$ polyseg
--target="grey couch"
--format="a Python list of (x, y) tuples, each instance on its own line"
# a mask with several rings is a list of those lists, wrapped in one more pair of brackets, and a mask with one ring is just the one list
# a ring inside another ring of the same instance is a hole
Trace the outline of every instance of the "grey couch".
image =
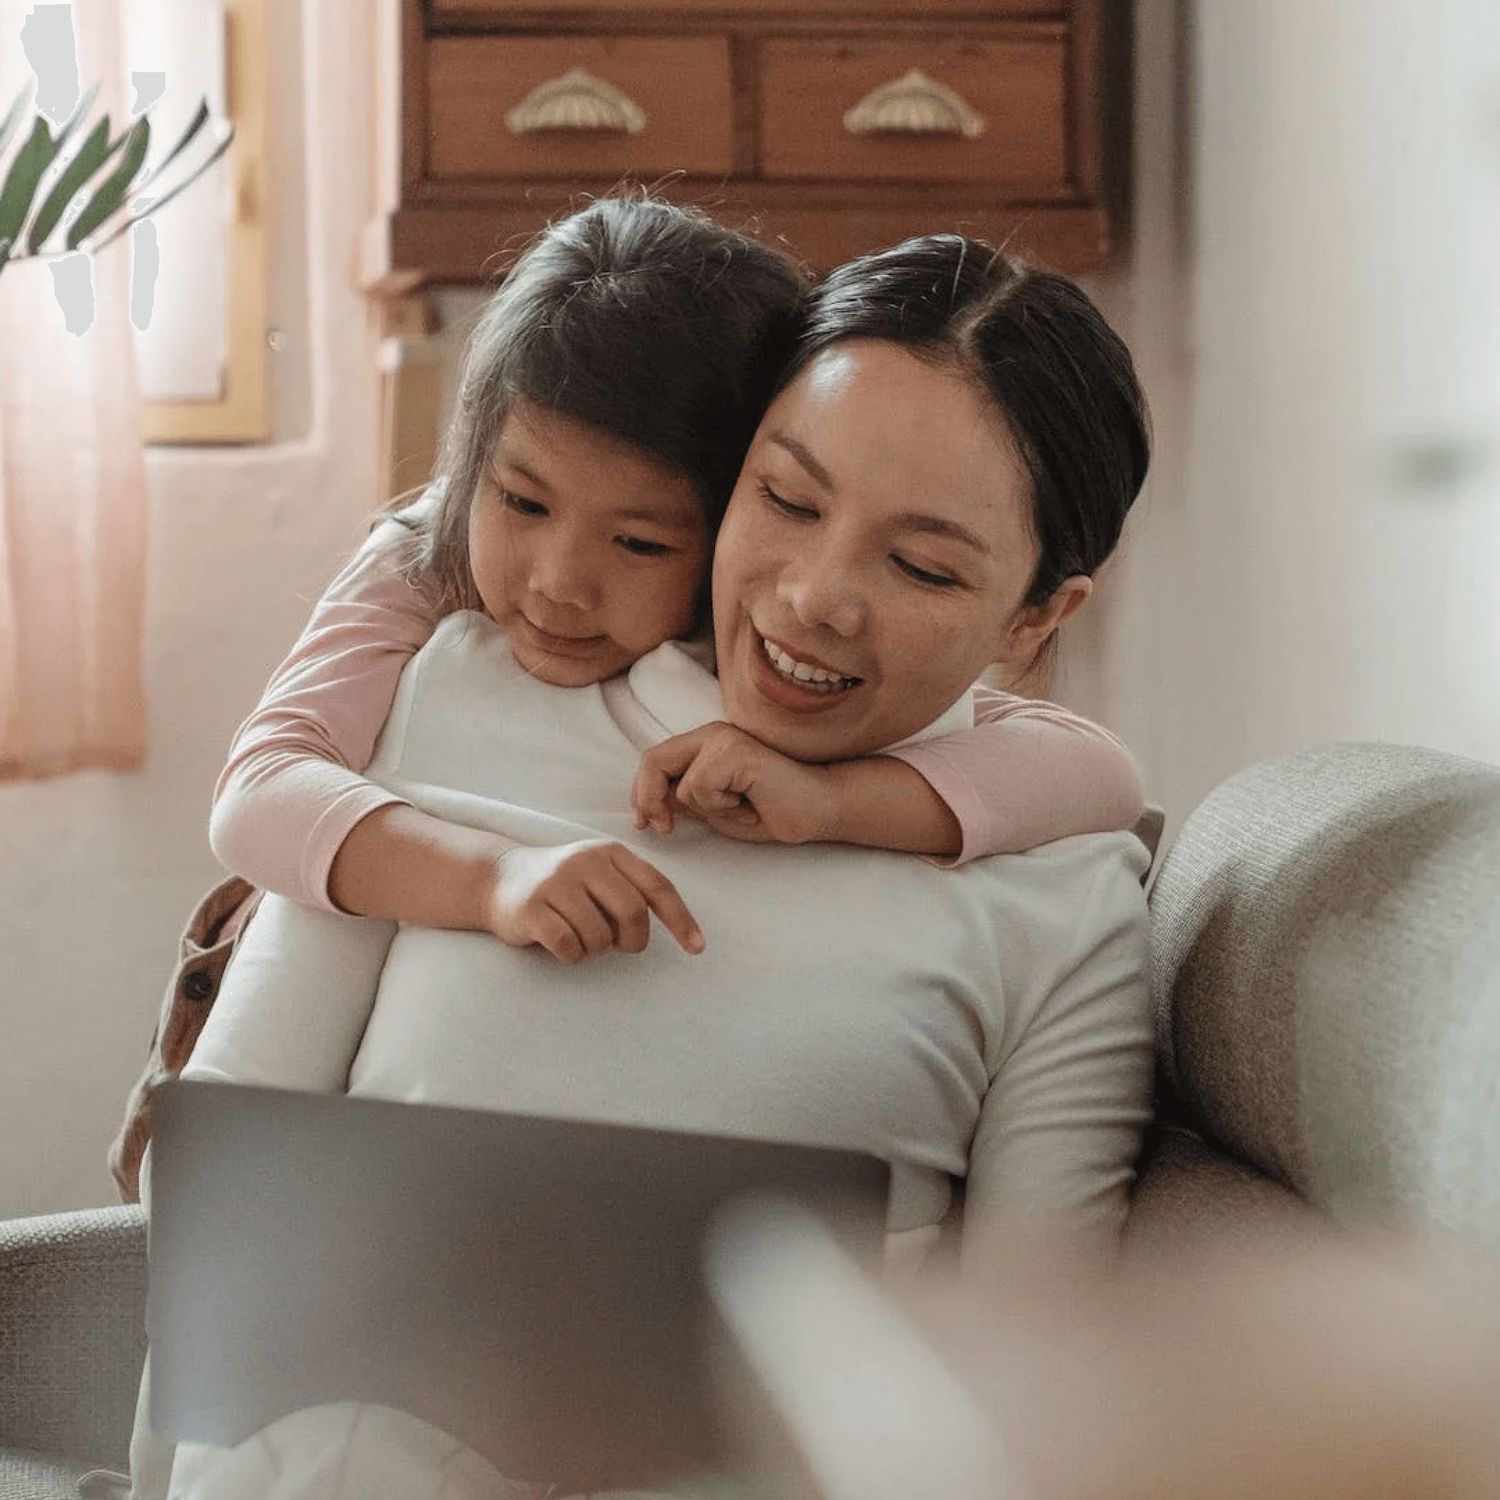
[[(1148, 1141), (1127, 1231), (1127, 1255), (1150, 1258), (1190, 1248), (1198, 1239), (1364, 1223), (1434, 1225), (1500, 1242), (1500, 769), (1414, 748), (1347, 744), (1267, 762), (1235, 776), (1204, 800), (1161, 861), (1152, 890), (1153, 968), (1164, 1085), (1161, 1116)], [(107, 1209), (0, 1225), (0, 1498), (72, 1496), (75, 1477), (88, 1466), (123, 1467), (143, 1351), (144, 1225), (137, 1209)]]

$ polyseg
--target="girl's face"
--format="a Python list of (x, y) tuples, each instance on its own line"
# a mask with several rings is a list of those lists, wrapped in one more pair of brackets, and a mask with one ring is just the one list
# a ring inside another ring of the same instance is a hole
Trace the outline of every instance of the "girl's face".
[(713, 573), (714, 618), (721, 689), (728, 719), (772, 747), (807, 762), (854, 757), (891, 745), (936, 719), (993, 661), (1020, 662), (1038, 649), (1061, 614), (1083, 600), (1022, 607), (1039, 555), (1029, 527), (1030, 481), (1003, 418), (961, 373), (922, 361), (892, 343), (855, 339), (825, 350), (774, 402), (757, 432), (719, 534)]
[(612, 436), (522, 401), (508, 413), (469, 515), (469, 546), (472, 575), (485, 610), (506, 630), (516, 660), (531, 674), (552, 685), (578, 687), (609, 679), (664, 642), (690, 630), (709, 553), (708, 529), (697, 494), (689, 479)]

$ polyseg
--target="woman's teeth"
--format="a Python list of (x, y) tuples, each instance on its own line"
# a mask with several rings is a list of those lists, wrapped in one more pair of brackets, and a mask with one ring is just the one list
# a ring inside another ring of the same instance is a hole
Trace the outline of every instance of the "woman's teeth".
[(861, 678), (843, 676), (797, 661), (764, 637), (761, 643), (767, 659), (779, 674), (814, 692), (833, 693), (844, 691), (858, 684)]

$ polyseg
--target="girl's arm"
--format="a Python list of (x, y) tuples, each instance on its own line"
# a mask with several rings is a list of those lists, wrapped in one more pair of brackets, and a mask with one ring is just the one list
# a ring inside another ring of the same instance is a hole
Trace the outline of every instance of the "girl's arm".
[(674, 811), (688, 812), (731, 838), (765, 842), (841, 842), (915, 853), (959, 863), (985, 855), (1023, 851), (1070, 835), (1130, 828), (1142, 812), (1140, 776), (1128, 751), (1108, 732), (1059, 706), (977, 688), (975, 727), (882, 755), (828, 765), (808, 765), (785, 758), (729, 724), (711, 724), (658, 745), (645, 756), (633, 791), (638, 825), (670, 833)]
[[(963, 863), (975, 857), (1024, 851), (1072, 835), (1129, 829), (1142, 814), (1144, 800), (1140, 774), (1129, 751), (1110, 732), (1056, 704), (1028, 699), (989, 688), (975, 689), (975, 727), (848, 765), (844, 839), (848, 842), (907, 848)], [(945, 828), (943, 843), (887, 845), (869, 836), (882, 826), (871, 817), (884, 809), (862, 808), (857, 779), (864, 777), (867, 798), (893, 806), (909, 798), (907, 819), (922, 819), (928, 831)], [(881, 762), (900, 764), (908, 773), (900, 782)], [(941, 823), (931, 806), (939, 801), (948, 820)], [(872, 772), (879, 765), (883, 774), (878, 782)]]
[(338, 911), (329, 891), (330, 871), (337, 853), (354, 827), (379, 809), (404, 803), (360, 774), (368, 764), (406, 663), (436, 628), (436, 614), (428, 600), (402, 576), (401, 558), (409, 533), (398, 521), (380, 523), (322, 596), (299, 640), (273, 675), (254, 713), (240, 726), (215, 791), (209, 834), (213, 852), (224, 866), (254, 883), (305, 905)]
[(687, 952), (701, 951), (704, 937), (670, 880), (622, 846), (601, 840), (547, 849), (525, 849), (496, 834), (446, 821), (422, 811), (362, 775), (390, 711), (403, 669), (436, 628), (437, 612), (403, 574), (405, 527), (393, 519), (379, 525), (318, 602), (309, 624), (237, 735), (216, 791), (209, 834), (215, 855), (232, 872), (306, 907), (452, 929), (486, 931), (515, 946), (537, 945), (570, 963), (612, 948), (635, 953), (646, 947), (653, 912)]

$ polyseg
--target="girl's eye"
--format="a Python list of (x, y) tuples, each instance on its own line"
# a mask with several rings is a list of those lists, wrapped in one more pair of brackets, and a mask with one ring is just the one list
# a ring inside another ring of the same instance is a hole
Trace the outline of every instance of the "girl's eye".
[(540, 503), (507, 490), (501, 490), (501, 502), (509, 509), (523, 516), (532, 517), (544, 516), (548, 513), (546, 507)]
[(795, 504), (777, 493), (762, 481), (759, 487), (764, 499), (782, 513), (790, 517), (801, 520), (817, 519), (818, 513), (815, 509)]
[(643, 557), (661, 557), (673, 550), (666, 544), (635, 537), (622, 536), (616, 538), (617, 543), (633, 555)]
[(903, 572), (915, 580), (925, 585), (937, 588), (952, 588), (958, 586), (959, 580), (952, 576), (933, 572), (913, 564), (898, 556), (893, 555), (892, 559)]

